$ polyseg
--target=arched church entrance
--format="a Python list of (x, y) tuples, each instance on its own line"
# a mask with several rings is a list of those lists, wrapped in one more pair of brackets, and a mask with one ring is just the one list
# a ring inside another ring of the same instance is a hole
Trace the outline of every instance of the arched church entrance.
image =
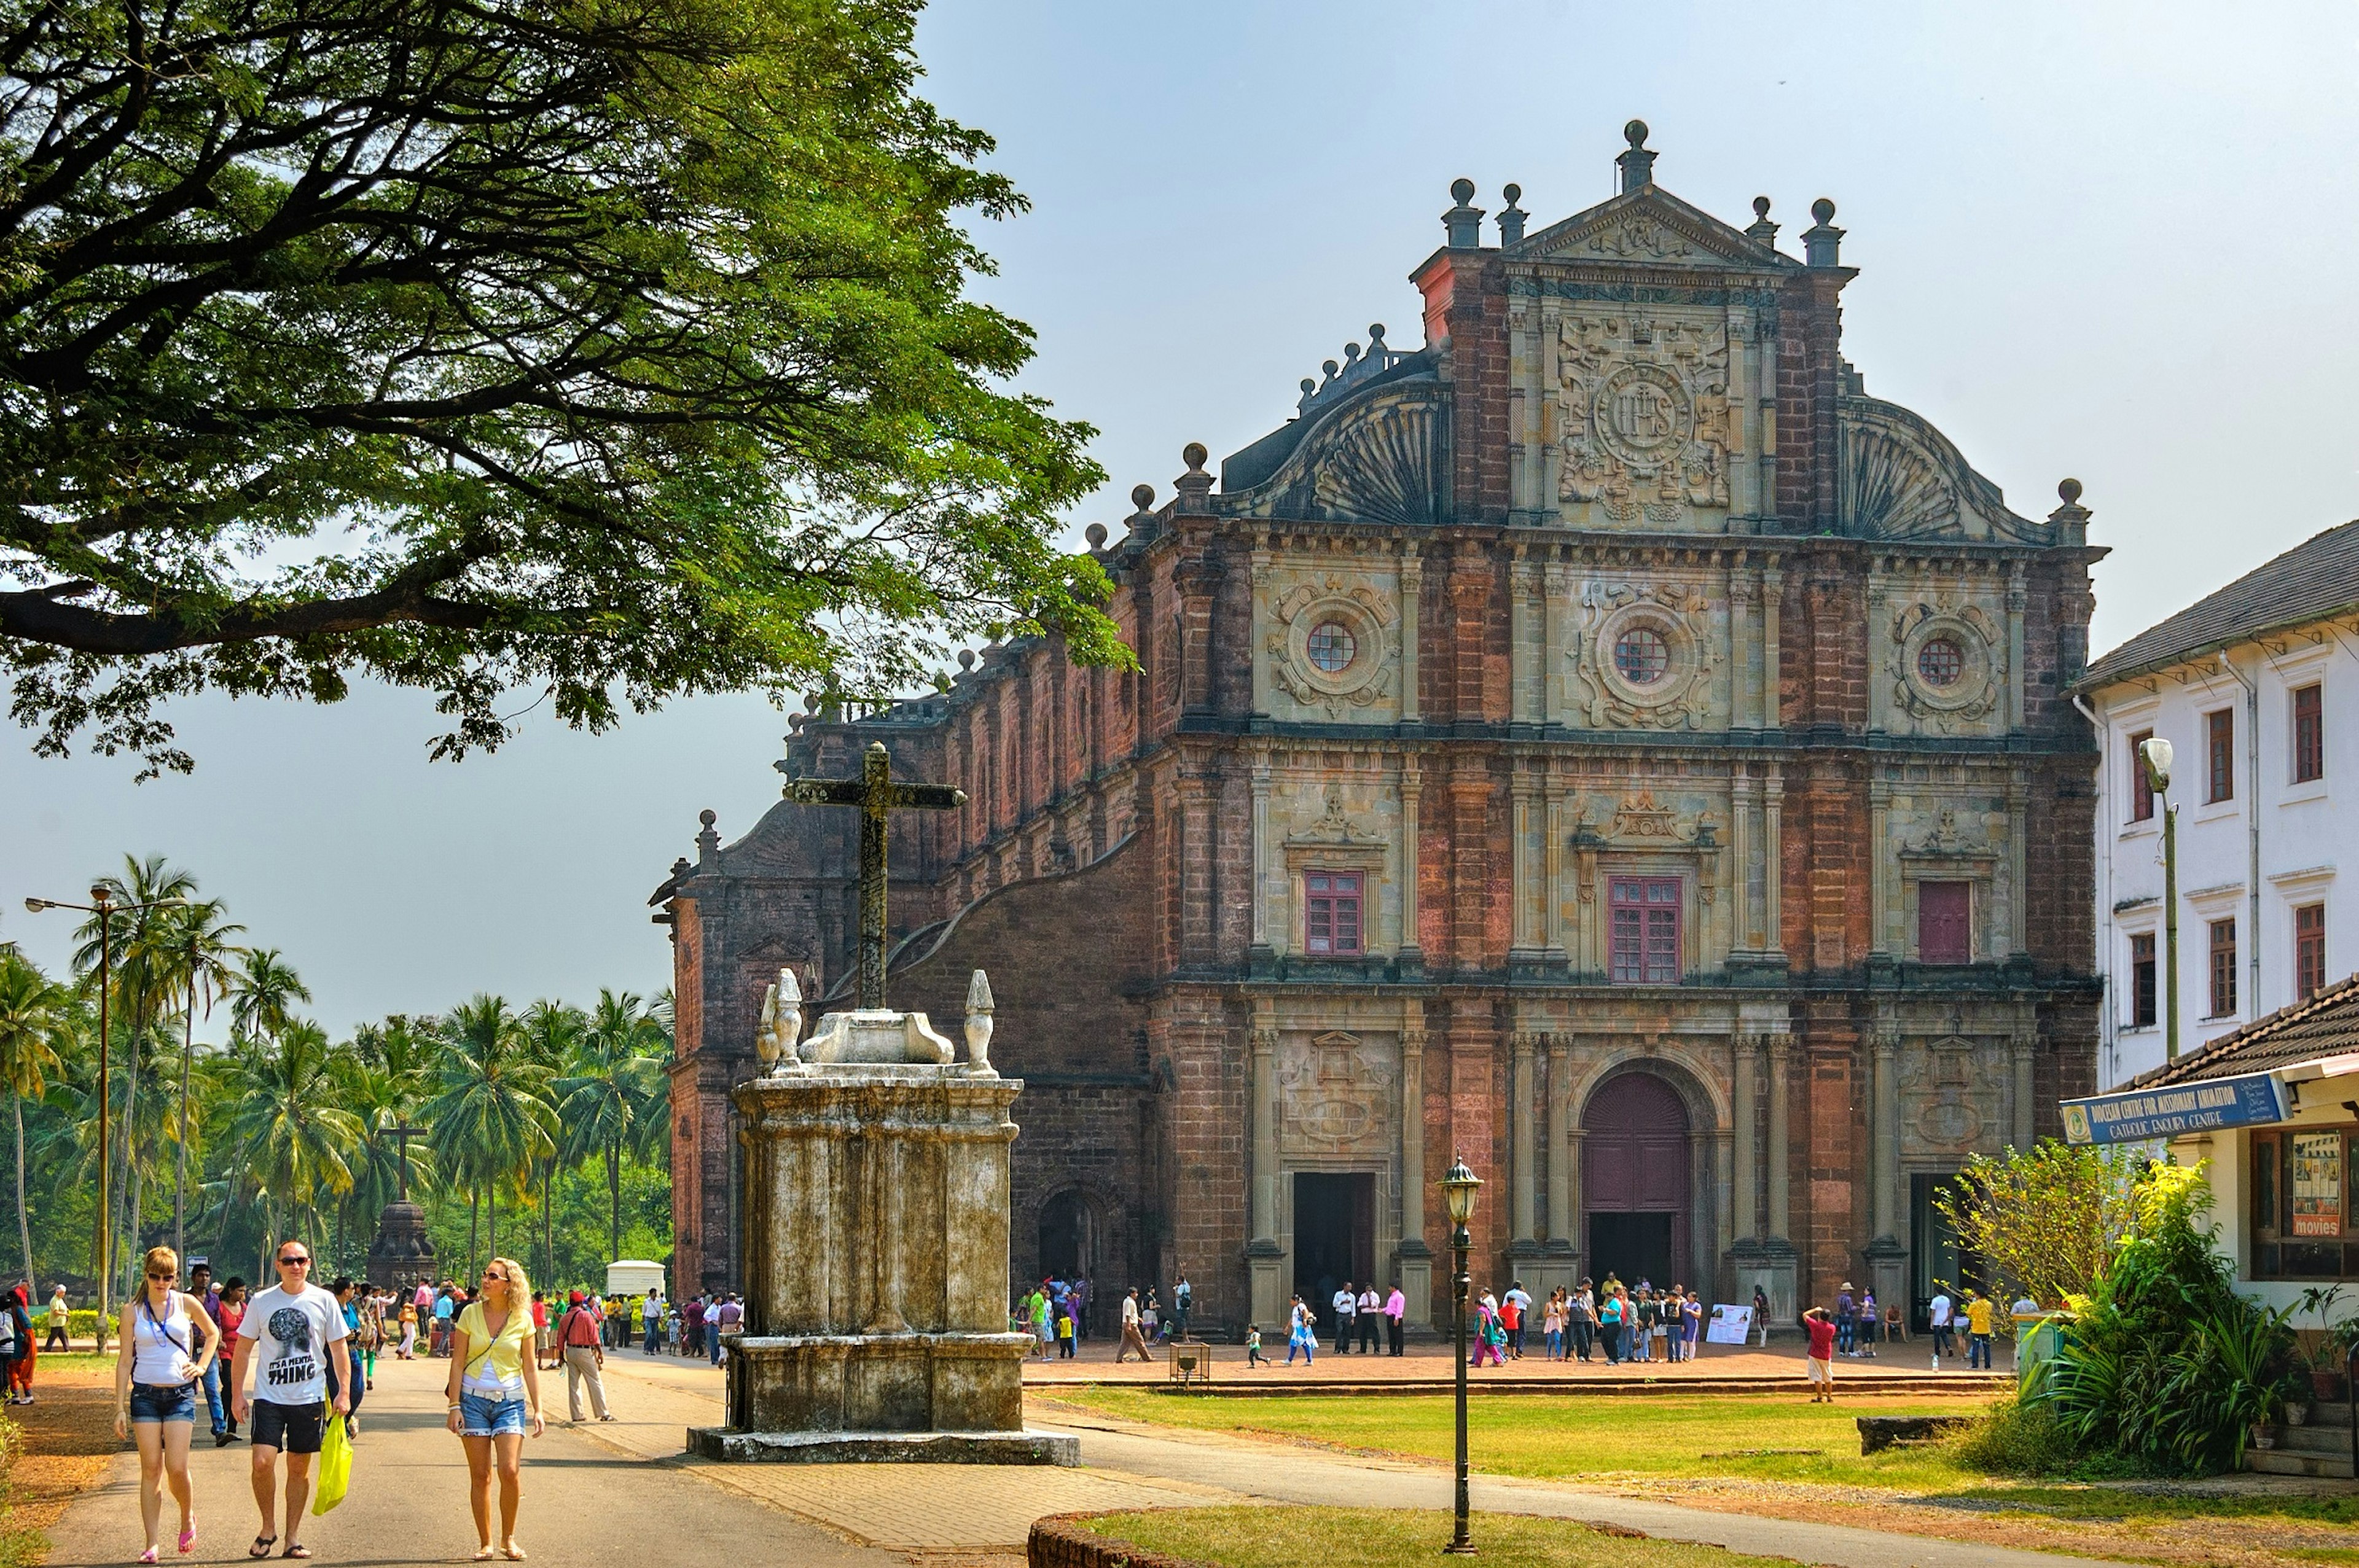
[(1080, 1190), (1069, 1189), (1049, 1198), (1040, 1208), (1036, 1227), (1038, 1275), (1069, 1281), (1084, 1280), (1092, 1281), (1093, 1291), (1105, 1287), (1101, 1276), (1105, 1243), (1104, 1228), (1095, 1208)]
[(1613, 1077), (1592, 1097), (1582, 1115), (1583, 1271), (1601, 1282), (1611, 1273), (1633, 1289), (1644, 1279), (1660, 1289), (1684, 1278), (1690, 1252), (1691, 1158), (1689, 1117), (1679, 1094), (1666, 1081), (1643, 1071)]

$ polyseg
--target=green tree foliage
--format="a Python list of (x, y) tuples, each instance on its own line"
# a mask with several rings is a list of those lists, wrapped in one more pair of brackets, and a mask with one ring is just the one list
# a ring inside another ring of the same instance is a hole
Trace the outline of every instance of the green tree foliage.
[(1952, 1227), (1962, 1250), (1977, 1256), (1995, 1270), (2003, 1284), (2052, 1308), (2091, 1292), (2135, 1227), (2143, 1157), (2125, 1147), (2074, 1147), (2049, 1139), (2029, 1152), (2008, 1151), (2000, 1158), (1972, 1154), (1955, 1183), (1938, 1193), (1933, 1205)]
[(1029, 329), (964, 295), (991, 265), (969, 231), (1025, 205), (1006, 178), (977, 167), (993, 144), (915, 96), (914, 0), (591, 0), (554, 7), (509, 0), (242, 0), (238, 5), (156, 5), (149, 0), (0, 0), (0, 654), (16, 672), (12, 711), (55, 753), (84, 730), (98, 748), (185, 770), (158, 705), (201, 688), (336, 700), (353, 673), (432, 691), (451, 724), (439, 754), (498, 743), (505, 688), (539, 687), (569, 722), (596, 730), (674, 695), (728, 688), (897, 690), (938, 661), (945, 637), (1057, 629), (1083, 660), (1127, 659), (1098, 607), (1108, 585), (1092, 558), (1054, 548), (1059, 511), (1103, 481), (1082, 449), (1091, 431), (1006, 388), (1033, 351)]
[[(321, 1278), (363, 1273), (377, 1216), (400, 1190), (398, 1126), (429, 1130), (409, 1144), (410, 1196), (425, 1206), (446, 1274), (471, 1279), (506, 1220), (538, 1238), (538, 1279), (597, 1284), (613, 1256), (669, 1254), (665, 1063), (671, 1051), (669, 1005), (607, 989), (592, 1011), (546, 1000), (516, 1011), (498, 996), (477, 996), (440, 1016), (393, 1015), (337, 1043), (302, 1014), (312, 992), (277, 948), (233, 946), (234, 926), (218, 903), (195, 898), (195, 877), (153, 860), (125, 863), (123, 894), (178, 888), (186, 899), (144, 936), (125, 919), (112, 923), (113, 1103), (115, 1197), (118, 1262), (174, 1237), (183, 1034), (191, 1008), (227, 999), (228, 1040), (197, 1043), (188, 1063), (187, 1249), (250, 1279), (279, 1237), (295, 1233), (313, 1245)], [(12, 1092), (20, 1174), (17, 1247), (40, 1291), (58, 1279), (86, 1293), (96, 1217), (97, 948), (94, 930), (73, 977), (53, 981), (14, 948), (0, 944), (0, 1078)], [(134, 1041), (147, 1087), (133, 1095)]]

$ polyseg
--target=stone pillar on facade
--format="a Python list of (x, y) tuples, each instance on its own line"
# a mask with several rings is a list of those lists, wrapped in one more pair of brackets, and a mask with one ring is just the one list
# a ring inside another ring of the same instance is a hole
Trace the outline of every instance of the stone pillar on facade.
[(2010, 563), (2006, 600), (2007, 650), (2006, 720), (2009, 732), (2022, 730), (2025, 720), (2025, 618), (2027, 601), (2024, 563), (2019, 560)]
[(1790, 1239), (1792, 1218), (1790, 1196), (1792, 1146), (1790, 1138), (1791, 1065), (1792, 1040), (1783, 1030), (1773, 1030), (1768, 1036), (1768, 1139), (1767, 1160), (1768, 1233), (1762, 1241), (1750, 1278), (1740, 1281), (1747, 1292), (1757, 1282), (1770, 1296), (1772, 1330), (1790, 1331), (1797, 1321), (1797, 1252)]
[(1256, 547), (1250, 554), (1250, 617), (1247, 653), (1252, 673), (1251, 711), (1256, 716), (1266, 716), (1269, 710), (1269, 674), (1270, 657), (1264, 646), (1271, 558), (1271, 552), (1266, 547)]
[(1270, 849), (1269, 806), (1272, 773), (1267, 748), (1257, 748), (1253, 754), (1251, 776), (1251, 868), (1250, 929), (1251, 960), (1257, 965), (1266, 961), (1271, 950), (1269, 933), (1268, 861)]
[(1732, 1204), (1736, 1239), (1742, 1240), (1758, 1238), (1760, 1220), (1758, 1178), (1759, 1157), (1757, 1079), (1759, 1045), (1756, 1036), (1741, 1030), (1733, 1036), (1731, 1050), (1731, 1099), (1734, 1135)]
[(1530, 601), (1531, 570), (1522, 545), (1511, 546), (1508, 566), (1509, 611), (1509, 716), (1512, 723), (1537, 723), (1537, 705), (1531, 693), (1532, 676), (1537, 663), (1531, 645), (1532, 619)]
[(1276, 1238), (1279, 1183), (1277, 1122), (1278, 1112), (1275, 1059), (1277, 1043), (1274, 1005), (1267, 998), (1256, 999), (1250, 1045), (1250, 1078), (1248, 1112), (1252, 1165), (1248, 1229), (1250, 1236), (1245, 1253), (1252, 1320), (1256, 1323), (1277, 1323), (1284, 1304), (1283, 1271), (1287, 1252)]
[(1889, 930), (1891, 911), (1889, 867), (1891, 863), (1888, 833), (1892, 789), (1888, 778), (1874, 777), (1868, 783), (1871, 825), (1867, 851), (1871, 859), (1869, 913), (1869, 946), (1872, 957), (1890, 956)]
[(1774, 957), (1784, 957), (1785, 951), (1782, 931), (1782, 805), (1784, 789), (1781, 764), (1771, 762), (1767, 783), (1765, 810), (1764, 950)]
[(1729, 610), (1729, 655), (1734, 667), (1732, 684), (1732, 728), (1741, 730), (1758, 729), (1756, 706), (1757, 688), (1749, 677), (1752, 648), (1748, 643), (1750, 610), (1754, 589), (1746, 569), (1742, 566), (1731, 568), (1728, 580)]
[(1870, 1158), (1871, 1238), (1864, 1250), (1866, 1274), (1880, 1303), (1902, 1301), (1907, 1280), (1908, 1249), (1899, 1238), (1899, 1127), (1897, 1056), (1899, 1042), (1895, 1023), (1887, 1013), (1878, 1018), (1870, 1039)]
[(2011, 960), (2027, 959), (2027, 829), (2028, 792), (2027, 773), (2020, 766), (2010, 771), (2007, 794), (2008, 845), (2006, 906), (2008, 910), (2006, 957)]
[(1510, 1269), (1520, 1276), (1537, 1261), (1541, 1251), (1537, 1233), (1538, 1182), (1534, 1109), (1537, 1097), (1536, 1066), (1538, 1035), (1520, 1018), (1510, 1038), (1510, 1068), (1508, 1079)]
[(2011, 1078), (2009, 1113), (2010, 1142), (2016, 1150), (2027, 1152), (2035, 1146), (2037, 1104), (2034, 1093), (2034, 1074), (2037, 1023), (2029, 1007), (2019, 1007), (2008, 1041)]
[(1766, 730), (1782, 729), (1780, 662), (1782, 574), (1777, 567), (1769, 566), (1762, 574), (1762, 665), (1760, 675), (1760, 725)]
[(1520, 762), (1510, 774), (1511, 817), (1511, 962), (1529, 964), (1540, 961), (1543, 943), (1539, 929), (1541, 880), (1533, 852), (1534, 807), (1540, 795), (1540, 781)]
[(1399, 629), (1401, 657), (1401, 716), (1405, 721), (1415, 722), (1420, 719), (1419, 665), (1420, 611), (1422, 563), (1413, 545), (1406, 546), (1399, 568)]
[(1560, 968), (1566, 961), (1561, 908), (1564, 877), (1564, 831), (1561, 820), (1562, 781), (1551, 762), (1543, 780), (1542, 831), (1544, 836), (1540, 917), (1544, 961), (1553, 968)]
[(1422, 1326), (1431, 1320), (1432, 1250), (1425, 1238), (1428, 1189), (1425, 1171), (1424, 1053), (1428, 1039), (1422, 1001), (1413, 998), (1404, 1001), (1400, 1037), (1401, 1053), (1400, 1156), (1402, 1216), (1396, 1279), (1406, 1299), (1405, 1324)]
[(1547, 1042), (1547, 1120), (1548, 1184), (1544, 1251), (1532, 1289), (1540, 1299), (1558, 1287), (1571, 1288), (1577, 1281), (1579, 1259), (1578, 1227), (1573, 1208), (1575, 1142), (1572, 1126), (1571, 1038), (1562, 1033), (1551, 1033)]
[(1559, 695), (1564, 657), (1562, 619), (1571, 590), (1567, 568), (1551, 557), (1543, 566), (1541, 579), (1543, 587), (1543, 643), (1539, 664), (1540, 684), (1540, 720), (1546, 725), (1559, 721)]
[(1404, 753), (1400, 761), (1399, 785), (1402, 823), (1402, 842), (1400, 853), (1400, 900), (1402, 925), (1399, 946), (1400, 966), (1405, 974), (1414, 974), (1422, 965), (1419, 909), (1419, 817), (1421, 800), (1421, 772), (1415, 753)]

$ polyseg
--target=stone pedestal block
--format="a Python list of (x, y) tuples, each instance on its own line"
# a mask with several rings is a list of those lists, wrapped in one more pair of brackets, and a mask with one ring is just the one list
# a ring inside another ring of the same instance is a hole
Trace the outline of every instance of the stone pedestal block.
[(436, 1256), (427, 1231), (427, 1217), (421, 1206), (404, 1198), (385, 1206), (368, 1252), (365, 1272), (367, 1282), (374, 1288), (413, 1287), (419, 1280), (435, 1277), (437, 1271)]
[(731, 1091), (742, 1121), (745, 1323), (728, 1357), (727, 1428), (691, 1431), (690, 1447), (710, 1458), (788, 1462), (906, 1460), (1076, 1464), (1074, 1443), (1023, 1430), (1021, 1368), (1029, 1336), (1008, 1331), (1009, 1148), (1018, 1130), (1008, 1113), (1023, 1085), (992, 1071), (969, 1019), (971, 1060), (962, 1064), (921, 1013), (831, 1014), (800, 1050), (777, 1050), (772, 1071)]
[(1737, 1241), (1732, 1249), (1731, 1269), (1735, 1288), (1732, 1299), (1740, 1303), (1750, 1303), (1756, 1285), (1766, 1292), (1770, 1303), (1767, 1329), (1772, 1336), (1798, 1334), (1798, 1308), (1796, 1303), (1798, 1257), (1791, 1244), (1779, 1238), (1753, 1238)]

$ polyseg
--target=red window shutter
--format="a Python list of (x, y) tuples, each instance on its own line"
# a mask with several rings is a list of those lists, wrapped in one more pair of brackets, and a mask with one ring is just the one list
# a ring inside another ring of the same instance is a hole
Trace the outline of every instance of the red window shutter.
[(2310, 782), (2323, 777), (2322, 695), (2321, 687), (2314, 684), (2296, 689), (2293, 694), (2294, 741), (2294, 783)]
[(2129, 736), (2129, 767), (2132, 783), (2130, 810), (2130, 819), (2134, 821), (2149, 821), (2154, 816), (2154, 795), (2139, 748), (2153, 736), (2150, 729)]
[(2207, 755), (2207, 803), (2223, 801), (2234, 797), (2234, 717), (2232, 709), (2220, 709), (2206, 715)]
[(1962, 965), (1972, 962), (1971, 883), (1956, 881), (1930, 881), (1919, 882), (1919, 961), (1928, 964)]

